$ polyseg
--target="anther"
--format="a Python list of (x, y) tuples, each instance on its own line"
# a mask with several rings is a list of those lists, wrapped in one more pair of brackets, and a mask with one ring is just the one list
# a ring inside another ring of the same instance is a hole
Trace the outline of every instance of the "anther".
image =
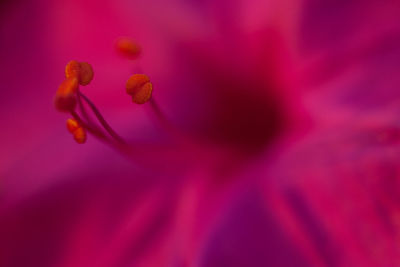
[(116, 44), (116, 48), (119, 53), (125, 57), (126, 57), (130, 59), (135, 59), (140, 55), (141, 49), (139, 45), (137, 43), (130, 39), (126, 38), (121, 38), (117, 40)]
[(126, 86), (126, 93), (132, 96), (132, 101), (135, 103), (139, 104), (143, 104), (147, 102), (151, 97), (152, 91), (152, 85), (148, 76), (143, 74), (133, 74), (128, 80)]
[(84, 86), (89, 84), (93, 78), (94, 74), (93, 70), (91, 66), (91, 65), (86, 62), (81, 62), (80, 65), (80, 84)]
[(76, 131), (80, 126), (77, 120), (75, 119), (71, 118), (67, 120), (66, 124), (67, 128), (70, 133), (74, 133), (75, 129)]
[(73, 136), (76, 142), (80, 144), (82, 144), (86, 142), (86, 133), (84, 129), (85, 128), (80, 127), (78, 128), (73, 132)]
[(68, 112), (74, 110), (76, 105), (76, 93), (78, 89), (78, 82), (77, 78), (73, 77), (69, 78), (68, 78), (62, 82), (57, 91), (56, 94), (54, 101), (55, 106), (59, 111), (63, 111)]
[(70, 60), (72, 61), (68, 62), (65, 68), (65, 74), (66, 78), (76, 77), (79, 78), (80, 72), (80, 66), (79, 62), (75, 60)]
[(83, 85), (84, 86), (89, 84), (93, 78), (94, 74), (93, 70), (91, 66), (91, 65), (86, 62), (80, 62), (73, 60), (66, 65), (65, 72), (66, 78), (75, 77), (78, 79), (79, 84)]
[(74, 138), (77, 143), (82, 144), (86, 142), (86, 133), (85, 129), (81, 126), (77, 120), (73, 118), (71, 118), (67, 120), (66, 124), (68, 131), (72, 134)]

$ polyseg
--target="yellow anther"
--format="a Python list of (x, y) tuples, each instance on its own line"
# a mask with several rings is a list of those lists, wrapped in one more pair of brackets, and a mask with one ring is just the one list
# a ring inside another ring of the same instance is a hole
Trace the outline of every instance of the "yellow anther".
[(85, 128), (80, 127), (78, 128), (73, 132), (73, 136), (76, 142), (80, 144), (82, 144), (86, 142), (86, 133), (84, 129)]
[(93, 78), (94, 74), (93, 70), (91, 66), (91, 65), (86, 62), (79, 62), (75, 60), (71, 60), (66, 66), (65, 71), (66, 78), (76, 77), (78, 80), (79, 84), (83, 85), (84, 86), (89, 84)]
[(139, 45), (137, 43), (130, 39), (126, 38), (121, 38), (117, 40), (116, 44), (116, 48), (120, 54), (130, 59), (135, 59), (140, 55), (141, 49)]
[(133, 74), (128, 80), (126, 86), (126, 93), (132, 96), (132, 101), (135, 103), (139, 104), (143, 104), (147, 102), (151, 97), (153, 88), (152, 89), (152, 85), (148, 76), (143, 74)]
[(77, 78), (73, 77), (69, 78), (68, 78), (62, 82), (58, 89), (54, 100), (54, 104), (56, 108), (60, 111), (64, 111), (68, 112), (74, 110), (74, 109), (76, 105), (76, 93), (78, 89), (78, 82)]
[(67, 120), (66, 125), (69, 132), (72, 133), (80, 127), (80, 126), (77, 120), (71, 118)]

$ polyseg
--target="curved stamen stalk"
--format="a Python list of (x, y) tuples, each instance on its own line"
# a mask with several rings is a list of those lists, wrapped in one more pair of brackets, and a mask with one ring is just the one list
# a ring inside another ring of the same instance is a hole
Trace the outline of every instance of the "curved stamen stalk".
[(155, 120), (159, 123), (170, 136), (176, 140), (178, 140), (182, 141), (185, 139), (182, 132), (177, 129), (175, 125), (172, 124), (170, 120), (166, 117), (164, 113), (161, 109), (156, 100), (152, 97), (149, 101), (150, 105), (150, 109), (151, 109), (155, 116)]
[(173, 128), (172, 126), (164, 114), (161, 110), (158, 104), (154, 99), (155, 98), (151, 98), (149, 102), (152, 110), (163, 127), (164, 127), (170, 130)]
[(82, 101), (80, 94), (77, 94), (77, 97), (79, 108), (81, 112), (83, 117), (88, 123), (89, 124), (93, 125), (93, 122), (86, 110)]
[(71, 114), (76, 121), (85, 128), (85, 129), (96, 137), (103, 141), (107, 143), (111, 143), (110, 141), (104, 133), (98, 129), (96, 129), (91, 125), (84, 121), (82, 119), (75, 111), (71, 111)]
[(101, 114), (99, 110), (97, 108), (84, 94), (79, 91), (77, 92), (78, 96), (82, 97), (85, 101), (90, 107), (97, 118), (106, 131), (117, 141), (122, 144), (126, 144), (125, 140), (116, 133), (107, 122)]

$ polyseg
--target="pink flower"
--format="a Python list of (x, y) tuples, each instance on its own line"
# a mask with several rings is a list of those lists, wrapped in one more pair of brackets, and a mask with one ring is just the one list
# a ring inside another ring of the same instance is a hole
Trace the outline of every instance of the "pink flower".
[[(342, 266), (394, 266), (399, 265), (398, 236), (399, 209), (397, 156), (399, 131), (396, 119), (400, 29), (398, 16), (400, 5), (394, 1), (293, 1), (156, 1), (26, 1), (4, 4), (1, 13), (1, 76), (3, 83), (1, 112), (4, 126), (1, 134), (0, 197), (0, 266)], [(72, 59), (88, 62), (94, 67), (94, 80), (80, 90), (94, 101), (112, 127), (132, 146), (106, 146), (89, 133), (86, 145), (76, 145), (63, 122), (70, 117), (56, 112), (51, 103), (57, 87), (64, 79), (64, 65)], [(149, 75), (153, 90), (152, 94), (164, 117), (158, 118), (150, 103), (136, 106), (125, 92), (126, 81), (135, 72)], [(119, 36), (132, 36), (140, 44), (141, 56), (133, 61), (117, 56), (113, 46)]]

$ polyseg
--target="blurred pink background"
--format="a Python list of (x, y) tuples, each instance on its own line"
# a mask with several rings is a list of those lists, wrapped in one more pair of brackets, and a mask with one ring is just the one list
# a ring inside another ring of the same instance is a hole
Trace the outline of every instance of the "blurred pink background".
[[(400, 2), (396, 0), (297, 0), (170, 0), (115, 0), (111, 1), (77, 0), (8, 0), (0, 2), (0, 112), (2, 123), (0, 135), (0, 266), (67, 267), (91, 266), (95, 267), (162, 266), (180, 267), (253, 266), (400, 266), (400, 167), (399, 163), (400, 133), (399, 115), (400, 91)], [(55, 111), (53, 97), (64, 76), (65, 63), (73, 59), (89, 62), (94, 68), (94, 80), (81, 90), (92, 99), (115, 130), (138, 149), (127, 156), (89, 136), (86, 145), (77, 145), (64, 127), (69, 115)], [(154, 86), (153, 97), (174, 129), (172, 135), (155, 117), (149, 104), (135, 105), (125, 93), (125, 84), (130, 75), (138, 72), (147, 74)], [(122, 36), (133, 38), (142, 46), (141, 58), (131, 61), (115, 52), (115, 40)]]

